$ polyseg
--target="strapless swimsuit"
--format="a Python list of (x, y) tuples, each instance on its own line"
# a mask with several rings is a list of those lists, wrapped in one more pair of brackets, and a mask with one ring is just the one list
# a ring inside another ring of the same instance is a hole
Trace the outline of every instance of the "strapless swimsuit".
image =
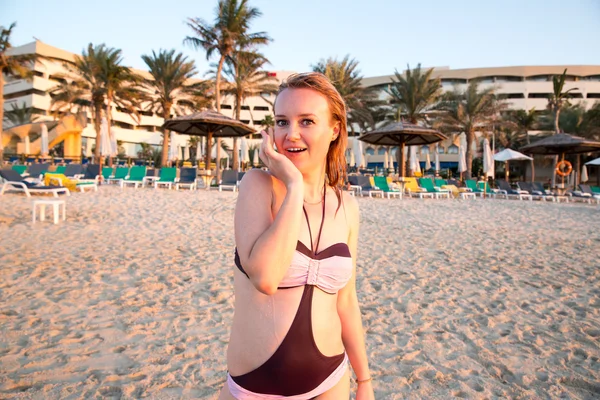
[[(304, 286), (303, 292), (297, 312), (287, 333), (280, 345), (267, 361), (255, 369), (243, 375), (227, 377), (229, 391), (237, 400), (280, 399), (304, 400), (313, 398), (334, 387), (345, 374), (348, 360), (346, 353), (333, 356), (324, 356), (317, 347), (313, 334), (311, 312), (314, 287), (331, 294), (336, 294), (351, 279), (353, 265), (350, 251), (346, 243), (336, 243), (316, 254), (312, 246), (313, 240), (307, 213), (303, 209), (307, 221), (311, 245), (311, 249), (298, 240), (291, 264), (280, 284), (279, 289)], [(315, 248), (318, 249), (325, 216), (325, 201), (323, 201), (323, 214)], [(242, 266), (236, 248), (235, 255), (235, 263), (241, 272), (248, 276)]]

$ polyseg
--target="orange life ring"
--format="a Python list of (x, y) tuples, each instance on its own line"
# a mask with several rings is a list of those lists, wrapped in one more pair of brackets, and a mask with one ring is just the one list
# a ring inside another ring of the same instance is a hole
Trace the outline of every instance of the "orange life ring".
[(567, 176), (572, 172), (572, 165), (569, 161), (563, 160), (556, 165), (556, 174), (562, 177), (566, 177)]

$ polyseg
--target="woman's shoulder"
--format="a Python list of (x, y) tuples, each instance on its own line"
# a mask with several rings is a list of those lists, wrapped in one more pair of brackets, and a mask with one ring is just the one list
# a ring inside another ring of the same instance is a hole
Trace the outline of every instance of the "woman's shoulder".
[(271, 174), (267, 171), (259, 169), (251, 169), (245, 173), (240, 183), (240, 190), (245, 190), (262, 189), (271, 188), (273, 185), (273, 178)]

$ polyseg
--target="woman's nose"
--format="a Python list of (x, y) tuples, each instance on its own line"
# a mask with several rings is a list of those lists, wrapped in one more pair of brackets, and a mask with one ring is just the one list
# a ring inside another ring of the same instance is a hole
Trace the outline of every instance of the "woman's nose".
[(289, 129), (287, 135), (286, 139), (289, 141), (295, 141), (299, 139), (300, 139), (300, 129), (299, 125), (291, 124)]

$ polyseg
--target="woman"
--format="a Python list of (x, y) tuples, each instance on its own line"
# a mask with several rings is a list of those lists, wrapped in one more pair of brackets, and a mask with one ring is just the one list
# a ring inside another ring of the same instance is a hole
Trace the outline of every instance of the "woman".
[(341, 189), (345, 176), (347, 133), (345, 104), (340, 95), (324, 75), (316, 73), (291, 75), (280, 87), (275, 104), (275, 129), (262, 133), (260, 156), (269, 171), (253, 170), (247, 173), (241, 183), (235, 213), (236, 266), (234, 274), (235, 310), (228, 352), (228, 377), (219, 399), (253, 400), (258, 399), (348, 399), (350, 390), (347, 362), (350, 361), (358, 382), (357, 400), (374, 399), (365, 348), (361, 317), (355, 288), (356, 258), (359, 218), (357, 201)]

